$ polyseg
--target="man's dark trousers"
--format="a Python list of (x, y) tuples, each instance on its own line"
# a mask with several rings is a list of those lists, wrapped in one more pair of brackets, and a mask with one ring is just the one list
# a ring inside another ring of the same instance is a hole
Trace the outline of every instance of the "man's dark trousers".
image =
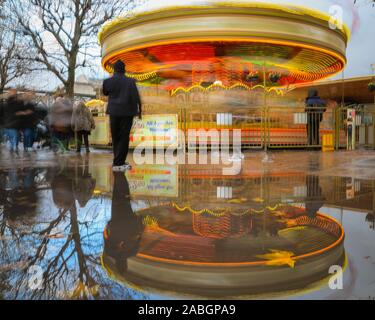
[(112, 138), (114, 158), (113, 166), (120, 166), (124, 165), (129, 151), (130, 135), (134, 117), (132, 116), (111, 116), (110, 119)]

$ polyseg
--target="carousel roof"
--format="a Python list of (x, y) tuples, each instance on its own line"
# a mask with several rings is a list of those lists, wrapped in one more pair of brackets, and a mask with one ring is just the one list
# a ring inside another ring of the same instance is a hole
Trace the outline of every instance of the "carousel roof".
[(126, 63), (128, 75), (148, 84), (163, 84), (167, 89), (188, 88), (195, 85), (208, 86), (219, 82), (225, 87), (242, 84), (250, 88), (261, 85), (269, 87), (277, 87), (314, 81), (328, 77), (342, 70), (346, 62), (346, 47), (349, 37), (349, 29), (345, 26), (329, 27), (330, 17), (320, 12), (296, 6), (284, 6), (259, 3), (218, 3), (210, 5), (169, 7), (116, 19), (104, 26), (99, 34), (99, 40), (102, 46), (103, 66), (110, 73), (114, 62), (120, 59)]

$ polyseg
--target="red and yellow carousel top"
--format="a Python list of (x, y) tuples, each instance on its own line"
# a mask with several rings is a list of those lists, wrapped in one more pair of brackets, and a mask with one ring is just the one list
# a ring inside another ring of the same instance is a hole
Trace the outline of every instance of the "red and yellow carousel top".
[(98, 36), (102, 47), (103, 66), (108, 72), (112, 72), (112, 66), (119, 58), (126, 63), (128, 75), (146, 84), (159, 84), (170, 90), (181, 87), (186, 88), (197, 86), (207, 87), (213, 84), (229, 87), (240, 84), (250, 88), (260, 85), (271, 87), (280, 87), (315, 81), (331, 76), (343, 69), (346, 63), (346, 50), (349, 34), (347, 27), (337, 25), (333, 28), (329, 16), (309, 9), (293, 6), (283, 6), (260, 3), (218, 3), (211, 5), (169, 7), (124, 18), (119, 18), (105, 25)]

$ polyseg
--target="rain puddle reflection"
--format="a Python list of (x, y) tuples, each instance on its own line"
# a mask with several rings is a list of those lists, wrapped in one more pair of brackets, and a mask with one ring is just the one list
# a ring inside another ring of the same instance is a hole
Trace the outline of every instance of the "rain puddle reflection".
[[(341, 177), (312, 175), (301, 173), (248, 174), (234, 177), (217, 176), (189, 166), (140, 166), (127, 173), (112, 173), (110, 167), (90, 166), (88, 160), (83, 158), (73, 164), (60, 164), (55, 167), (36, 168), (28, 167), (0, 171), (0, 299), (103, 299), (222, 298), (365, 299), (372, 298), (375, 287), (375, 248), (374, 181)], [(329, 287), (332, 265), (343, 270), (343, 290), (335, 290)]]

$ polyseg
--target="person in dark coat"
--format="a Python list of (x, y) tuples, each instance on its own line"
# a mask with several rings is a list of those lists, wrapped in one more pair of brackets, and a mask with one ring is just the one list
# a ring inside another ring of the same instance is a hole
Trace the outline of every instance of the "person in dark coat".
[(24, 151), (31, 151), (34, 144), (35, 138), (35, 129), (37, 124), (36, 105), (34, 101), (35, 96), (31, 93), (27, 93), (22, 96), (23, 108), (18, 114), (19, 118), (19, 128), (23, 135), (24, 143)]
[(315, 89), (310, 89), (308, 95), (306, 99), (306, 107), (305, 111), (307, 114), (307, 129), (308, 145), (312, 146), (316, 146), (320, 145), (320, 138), (319, 133), (320, 127), (320, 123), (323, 119), (323, 115), (326, 110), (326, 103), (318, 95), (318, 91)]
[(10, 152), (16, 152), (18, 148), (19, 138), (19, 130), (21, 129), (22, 121), (22, 114), (24, 111), (24, 105), (23, 101), (19, 99), (17, 90), (13, 90), (15, 89), (9, 91), (7, 100), (6, 100), (4, 108), (4, 123), (5, 133), (9, 140), (10, 144)]
[(103, 84), (103, 94), (109, 97), (108, 102), (107, 114), (110, 116), (110, 121), (114, 156), (113, 167), (113, 171), (124, 171), (131, 168), (129, 164), (126, 161), (129, 149), (130, 132), (132, 127), (134, 117), (137, 116), (141, 117), (142, 109), (140, 96), (136, 84), (135, 80), (125, 76), (125, 64), (119, 60), (114, 65), (114, 76), (105, 80)]

